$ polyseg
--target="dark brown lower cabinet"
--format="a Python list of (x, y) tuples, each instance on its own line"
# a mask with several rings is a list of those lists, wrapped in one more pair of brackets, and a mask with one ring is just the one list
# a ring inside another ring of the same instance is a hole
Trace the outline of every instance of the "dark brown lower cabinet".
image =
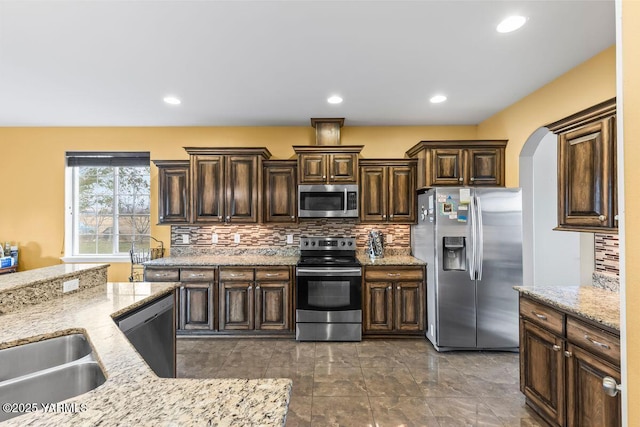
[(521, 390), (524, 394), (548, 420), (552, 420), (559, 425), (563, 425), (565, 404), (564, 397), (564, 391), (565, 363), (563, 354), (565, 343), (563, 339), (554, 334), (536, 326), (525, 320), (521, 322), (520, 331), (521, 335), (520, 348), (521, 355), (520, 360), (521, 367), (520, 372), (520, 378)]
[(603, 391), (603, 379), (608, 376), (620, 384), (620, 358), (619, 337), (614, 331), (603, 329), (598, 325), (550, 306), (539, 300), (534, 301), (521, 295), (520, 300), (520, 387), (526, 398), (526, 403), (553, 426), (586, 427), (616, 427), (622, 425), (620, 394), (611, 397)]
[(567, 389), (567, 425), (571, 427), (613, 427), (622, 425), (620, 393), (614, 397), (605, 394), (602, 389), (603, 379), (608, 376), (614, 378), (619, 385), (620, 381), (620, 372), (618, 368), (573, 345), (569, 345), (568, 350)]
[(411, 334), (421, 334), (424, 330), (425, 316), (424, 267), (412, 267), (386, 266), (384, 267), (365, 267), (363, 310), (363, 333), (368, 334), (379, 334), (383, 333), (396, 334), (404, 333)]
[(220, 268), (219, 295), (219, 331), (257, 331), (290, 332), (292, 323), (291, 315), (292, 311), (291, 284), (291, 272), (289, 267), (265, 267), (256, 269), (236, 268)]
[(179, 299), (180, 303), (179, 314), (179, 330), (214, 330), (214, 315), (213, 311), (214, 291), (214, 287), (212, 283), (203, 282), (205, 283), (188, 283), (180, 287), (180, 295)]

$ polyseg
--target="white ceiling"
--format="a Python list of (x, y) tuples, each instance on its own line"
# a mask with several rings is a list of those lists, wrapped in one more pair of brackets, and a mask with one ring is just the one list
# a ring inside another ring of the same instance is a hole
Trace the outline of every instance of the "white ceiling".
[[(197, 126), (246, 125), (309, 126), (309, 117), (346, 117), (345, 125), (396, 125), (477, 124), (615, 43), (614, 1), (451, 1), (302, 1), (42, 1), (0, 0), (0, 126)], [(514, 33), (501, 34), (494, 31), (498, 22), (510, 13), (528, 16), (528, 24)], [(161, 98), (170, 93), (182, 98), (181, 106), (166, 106)], [(427, 101), (435, 93), (445, 93), (449, 100), (435, 106)], [(335, 93), (345, 98), (341, 105), (328, 105), (326, 98)]]

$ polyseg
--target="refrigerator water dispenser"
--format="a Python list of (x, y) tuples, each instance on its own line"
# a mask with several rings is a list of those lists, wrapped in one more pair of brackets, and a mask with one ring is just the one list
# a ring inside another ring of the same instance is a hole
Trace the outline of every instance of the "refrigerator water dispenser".
[(466, 271), (467, 267), (466, 258), (466, 244), (465, 237), (449, 237), (445, 236), (443, 239), (443, 271)]

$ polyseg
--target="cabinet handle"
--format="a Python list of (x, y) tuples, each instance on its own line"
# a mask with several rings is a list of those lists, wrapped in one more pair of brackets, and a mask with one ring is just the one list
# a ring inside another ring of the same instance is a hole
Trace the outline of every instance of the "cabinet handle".
[(604, 343), (599, 342), (591, 338), (587, 335), (585, 333), (584, 338), (584, 339), (595, 345), (608, 350), (610, 349), (610, 346)]
[(268, 277), (279, 277), (280, 275), (280, 273), (266, 273), (265, 276)]
[(387, 276), (390, 277), (399, 277), (400, 275), (400, 273), (387, 273)]
[(568, 351), (564, 351), (564, 353), (565, 357), (570, 358), (572, 357), (572, 352)]
[(611, 377), (607, 376), (603, 378), (602, 384), (603, 390), (608, 396), (615, 397), (618, 393), (618, 392), (622, 391), (622, 386), (619, 384), (617, 384), (616, 380)]
[(240, 276), (239, 274), (231, 273), (228, 274), (232, 277), (236, 277)]
[(547, 316), (542, 314), (540, 314), (532, 310), (531, 313), (535, 315), (537, 317), (542, 320), (547, 320)]
[(168, 277), (169, 275), (169, 274), (165, 272), (163, 273), (157, 273), (156, 272), (155, 277)]
[(560, 351), (561, 347), (562, 346), (557, 345), (553, 345), (552, 349), (557, 352), (558, 351)]
[(605, 215), (601, 215), (598, 217), (599, 221), (604, 222), (606, 220), (606, 216)]
[(194, 273), (190, 274), (190, 277), (204, 277), (204, 274), (203, 273), (199, 273), (197, 274)]

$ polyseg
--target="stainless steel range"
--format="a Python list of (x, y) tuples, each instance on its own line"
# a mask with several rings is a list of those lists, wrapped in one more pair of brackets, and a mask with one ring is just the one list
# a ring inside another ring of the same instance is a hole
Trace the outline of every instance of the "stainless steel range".
[(296, 268), (296, 341), (361, 341), (362, 331), (362, 267), (355, 255), (356, 246), (355, 238), (315, 237), (302, 237), (300, 241), (301, 256)]

